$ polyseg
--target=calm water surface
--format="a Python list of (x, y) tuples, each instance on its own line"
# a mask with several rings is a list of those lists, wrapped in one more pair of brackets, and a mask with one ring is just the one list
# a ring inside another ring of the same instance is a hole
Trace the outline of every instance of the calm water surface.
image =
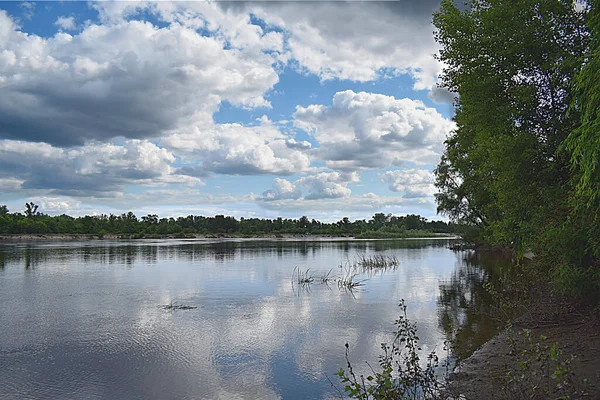
[[(376, 362), (381, 343), (390, 340), (399, 300), (405, 298), (410, 318), (417, 323), (425, 352), (435, 349), (441, 354), (448, 329), (466, 323), (473, 290), (488, 274), (469, 253), (449, 251), (449, 239), (364, 241), (222, 240), (98, 241), (0, 245), (0, 399), (320, 399), (337, 397), (326, 377), (337, 383), (334, 373), (344, 364), (344, 345), (347, 341), (357, 368), (363, 368), (365, 360)], [(319, 277), (333, 268), (332, 275), (340, 274), (339, 266), (361, 255), (385, 254), (396, 256), (401, 264), (395, 269), (360, 277), (367, 280), (360, 289), (350, 292), (318, 283)], [(304, 288), (292, 284), (293, 268), (309, 269), (316, 282)], [(198, 307), (190, 310), (165, 311), (159, 307), (172, 301)]]

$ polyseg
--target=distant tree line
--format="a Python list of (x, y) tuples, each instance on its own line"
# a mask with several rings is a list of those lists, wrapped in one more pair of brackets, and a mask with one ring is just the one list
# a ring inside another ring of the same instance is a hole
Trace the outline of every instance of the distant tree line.
[(459, 233), (462, 227), (458, 224), (441, 221), (430, 221), (419, 215), (393, 216), (392, 214), (377, 213), (369, 220), (350, 221), (346, 216), (337, 222), (327, 223), (303, 216), (297, 219), (279, 218), (274, 219), (244, 218), (237, 219), (232, 216), (218, 215), (211, 217), (192, 215), (175, 218), (161, 218), (153, 213), (139, 218), (131, 211), (120, 215), (99, 215), (76, 217), (66, 215), (52, 216), (41, 213), (35, 203), (27, 203), (24, 212), (10, 213), (6, 206), (0, 206), (0, 234), (92, 234), (96, 235), (111, 234), (146, 235), (207, 234), (261, 235), (270, 234), (305, 234), (328, 235), (349, 235), (367, 237), (389, 237), (430, 236), (441, 233)]

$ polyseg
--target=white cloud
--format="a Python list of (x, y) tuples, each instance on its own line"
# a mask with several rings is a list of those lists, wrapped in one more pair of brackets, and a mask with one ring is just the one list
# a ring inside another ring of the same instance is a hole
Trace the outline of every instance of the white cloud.
[(347, 171), (374, 168), (383, 168), (392, 165), (399, 166), (406, 162), (424, 163), (435, 163), (439, 157), (443, 148), (443, 142), (454, 125), (452, 121), (446, 119), (433, 108), (428, 108), (421, 101), (408, 99), (396, 99), (390, 96), (363, 92), (357, 93), (350, 90), (336, 93), (331, 106), (319, 105), (311, 105), (307, 107), (298, 107), (294, 115), (295, 125), (313, 135), (319, 143), (318, 156), (329, 168)]
[(336, 221), (345, 216), (355, 219), (361, 219), (379, 212), (398, 214), (416, 213), (431, 219), (435, 217), (435, 207), (430, 198), (407, 198), (400, 196), (380, 196), (373, 193), (368, 193), (363, 195), (334, 198), (326, 198), (316, 201), (303, 198), (294, 199), (290, 198), (284, 199), (273, 199), (269, 201), (262, 200), (258, 201), (258, 205), (268, 211), (274, 211), (279, 215), (283, 214), (295, 216), (306, 215), (324, 221)]
[(380, 175), (381, 179), (389, 185), (389, 189), (396, 192), (404, 192), (403, 198), (415, 198), (432, 196), (435, 192), (435, 187), (433, 186), (434, 178), (433, 174), (427, 170), (421, 169), (406, 169), (402, 170), (388, 171)]
[(24, 1), (19, 4), (19, 6), (23, 11), (23, 17), (26, 19), (31, 20), (35, 13), (35, 8), (36, 4), (37, 3), (33, 2)]
[(288, 36), (287, 44), (292, 58), (306, 71), (318, 75), (322, 80), (337, 79), (348, 79), (358, 81), (370, 81), (387, 74), (408, 73), (415, 79), (414, 89), (431, 89), (441, 66), (432, 56), (438, 49), (433, 37), (432, 13), (439, 4), (436, 0), (417, 2), (289, 2), (253, 4), (248, 2), (247, 9), (271, 25), (283, 28)]
[(284, 179), (279, 178), (275, 178), (272, 185), (274, 188), (263, 193), (263, 198), (267, 201), (283, 199), (296, 199), (300, 198), (302, 194), (300, 189), (296, 187), (296, 185), (291, 182)]
[[(327, 214), (327, 208), (374, 211), (411, 204), (425, 205), (429, 199), (416, 196), (425, 193), (425, 183), (405, 184), (402, 176), (382, 175), (393, 191), (402, 187), (403, 197), (381, 197), (372, 193), (356, 198), (351, 190), (361, 170), (415, 163), (419, 165), (436, 162), (452, 123), (418, 101), (370, 93), (340, 92), (333, 97), (333, 104), (298, 107), (292, 121), (270, 122), (265, 116), (255, 124), (216, 124), (212, 117), (224, 101), (245, 109), (269, 107), (279, 75), (286, 67), (317, 75), (324, 82), (334, 79), (365, 81), (406, 73), (415, 80), (415, 89), (431, 89), (440, 65), (431, 56), (436, 51), (430, 19), (436, 0), (416, 2), (315, 3), (103, 2), (91, 5), (100, 12), (100, 21), (77, 25), (74, 17), (61, 16), (53, 23), (61, 30), (50, 38), (25, 33), (4, 11), (0, 10), (0, 140), (0, 190), (9, 193), (32, 193), (44, 197), (55, 212), (99, 196), (105, 204), (182, 204), (229, 204), (232, 209), (243, 209), (242, 204), (294, 213), (304, 209)], [(203, 184), (198, 180), (216, 174), (247, 175), (271, 174), (278, 176), (264, 196), (211, 197), (192, 188), (145, 191), (137, 197), (125, 190), (131, 185)], [(310, 141), (293, 138), (291, 124), (312, 134)], [(162, 22), (157, 26), (140, 20), (147, 11)], [(446, 94), (432, 89), (431, 98), (442, 99)], [(77, 196), (73, 203), (64, 203), (67, 196)], [(281, 178), (302, 173), (298, 179)], [(289, 114), (276, 117), (290, 119)]]
[(135, 21), (122, 22), (109, 25), (90, 25), (77, 34), (58, 33), (53, 37), (45, 38), (21, 32), (4, 11), (0, 11), (0, 106), (0, 117), (4, 122), (0, 137), (45, 142), (61, 145), (83, 144), (88, 139), (106, 140), (113, 137), (143, 138), (157, 136), (181, 126), (212, 122), (212, 115), (223, 100), (242, 107), (269, 107), (269, 102), (262, 96), (279, 80), (273, 64), (276, 60), (273, 56), (262, 51), (261, 46), (232, 48), (224, 38), (201, 36), (198, 32), (175, 23), (160, 29), (147, 22)]
[[(262, 200), (266, 201), (270, 201), (286, 199), (297, 199), (302, 198), (306, 200), (315, 200), (339, 198), (349, 197), (352, 191), (347, 187), (348, 183), (360, 181), (357, 173), (323, 172), (317, 174), (300, 178), (293, 183), (284, 179), (276, 178), (273, 183), (273, 189), (264, 192)], [(302, 195), (303, 192), (307, 194)]]
[(294, 139), (290, 139), (286, 140), (286, 146), (292, 149), (298, 149), (307, 150), (312, 148), (312, 144), (310, 142), (306, 141), (297, 141)]
[(268, 119), (262, 118), (259, 125), (253, 126), (244, 126), (240, 124), (196, 125), (188, 127), (170, 135), (161, 141), (163, 145), (178, 152), (186, 159), (202, 160), (201, 165), (192, 168), (203, 171), (235, 175), (259, 175), (263, 174), (290, 175), (308, 170), (310, 166), (310, 159), (303, 149), (290, 148), (288, 144), (291, 139), (286, 136)]
[[(432, 55), (439, 49), (433, 38), (432, 12), (440, 5), (438, 0), (426, 0), (419, 2), (306, 2), (222, 3), (214, 4), (206, 2), (101, 2), (94, 5), (104, 22), (115, 23), (142, 11), (153, 13), (165, 22), (176, 23), (193, 28), (202, 28), (222, 36), (235, 47), (260, 47), (278, 52), (278, 59), (284, 63), (292, 59), (296, 61), (302, 70), (318, 75), (322, 80), (343, 79), (358, 81), (372, 81), (382, 76), (407, 73), (415, 80), (414, 89), (431, 89), (441, 68)], [(250, 14), (263, 20), (268, 26), (283, 30), (284, 34), (272, 31), (264, 35), (261, 27), (250, 23)]]
[(98, 10), (101, 20), (107, 24), (119, 24), (142, 12), (151, 13), (165, 23), (183, 26), (194, 30), (201, 29), (208, 31), (211, 35), (227, 42), (229, 46), (238, 49), (248, 49), (279, 53), (283, 51), (284, 43), (283, 33), (273, 31), (266, 32), (259, 26), (252, 23), (249, 12), (229, 12), (225, 10), (217, 3), (201, 1), (195, 2), (172, 2), (160, 1), (156, 2), (134, 1), (118, 2), (96, 2), (93, 7)]
[(54, 24), (60, 28), (64, 30), (75, 30), (77, 26), (77, 25), (73, 16), (69, 17), (62, 16), (58, 17)]
[(170, 183), (202, 184), (197, 178), (177, 175), (172, 166), (175, 158), (170, 152), (147, 141), (133, 139), (125, 141), (122, 145), (95, 143), (69, 149), (57, 148), (48, 144), (6, 140), (0, 141), (0, 158), (2, 162), (1, 179), (15, 179), (21, 182), (19, 189), (44, 191), (51, 193), (79, 196), (97, 196), (104, 197), (119, 196), (127, 184), (158, 185)]

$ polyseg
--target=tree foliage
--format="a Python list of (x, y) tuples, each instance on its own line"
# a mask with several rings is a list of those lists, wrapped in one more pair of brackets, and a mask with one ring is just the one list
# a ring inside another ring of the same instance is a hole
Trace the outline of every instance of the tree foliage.
[(584, 269), (598, 276), (598, 253), (588, 236), (597, 232), (598, 213), (589, 213), (589, 204), (598, 197), (600, 170), (598, 163), (600, 140), (598, 116), (600, 101), (600, 60), (598, 56), (598, 0), (581, 10), (570, 0), (472, 0), (463, 11), (450, 0), (443, 0), (439, 12), (434, 15), (436, 38), (442, 47), (439, 56), (445, 67), (440, 77), (440, 85), (458, 94), (455, 109), (456, 128), (445, 144), (445, 152), (435, 172), (436, 178), (438, 211), (447, 215), (453, 220), (480, 226), (487, 241), (513, 248), (520, 256), (528, 249), (534, 249), (541, 258), (558, 264), (554, 270), (557, 276), (573, 270), (576, 276)]
[(568, 147), (572, 154), (572, 159), (575, 169), (578, 173), (575, 177), (578, 193), (586, 199), (586, 205), (597, 208), (600, 201), (600, 143), (600, 9), (600, 0), (593, 0), (586, 20), (591, 36), (590, 50), (585, 59), (583, 68), (576, 77), (576, 102), (572, 108), (582, 113), (581, 125), (570, 134), (567, 143)]
[(442, 221), (430, 221), (418, 215), (394, 216), (390, 214), (377, 213), (369, 220), (359, 220), (351, 221), (346, 217), (339, 221), (331, 223), (325, 223), (303, 216), (297, 219), (278, 218), (274, 219), (244, 218), (237, 219), (232, 216), (217, 215), (213, 217), (193, 215), (175, 218), (161, 218), (154, 213), (138, 218), (132, 211), (118, 215), (106, 215), (84, 216), (75, 218), (67, 215), (51, 216), (38, 212), (36, 207), (31, 206), (25, 210), (25, 215), (18, 213), (9, 213), (6, 206), (0, 206), (0, 234), (124, 234), (141, 236), (147, 235), (200, 234), (225, 234), (248, 235), (279, 234), (364, 235), (378, 237), (399, 237), (423, 235), (430, 236), (439, 233), (459, 233), (462, 227), (456, 224)]

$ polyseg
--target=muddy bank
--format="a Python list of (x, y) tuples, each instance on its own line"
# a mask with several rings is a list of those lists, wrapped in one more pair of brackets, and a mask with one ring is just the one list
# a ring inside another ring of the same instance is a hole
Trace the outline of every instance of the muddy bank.
[[(526, 392), (535, 385), (508, 383), (507, 371), (512, 370), (514, 376), (520, 379), (521, 370), (518, 363), (526, 360), (531, 361), (531, 370), (541, 374), (541, 367), (532, 355), (524, 356), (522, 351), (527, 350), (531, 355), (532, 343), (539, 343), (543, 346), (551, 346), (556, 342), (562, 359), (568, 359), (572, 355), (576, 357), (569, 365), (573, 372), (571, 393), (575, 393), (577, 389), (586, 391), (587, 395), (583, 396), (571, 394), (572, 398), (581, 398), (600, 399), (600, 316), (598, 311), (591, 308), (565, 304), (547, 299), (538, 303), (529, 311), (517, 319), (512, 329), (507, 329), (486, 343), (460, 365), (450, 377), (453, 387), (468, 400), (487, 399), (525, 399), (531, 396)], [(538, 382), (540, 387), (554, 387), (556, 381), (551, 378), (541, 381), (537, 377), (531, 381)], [(544, 395), (540, 393), (536, 398), (560, 398), (552, 393)], [(530, 330), (530, 341), (523, 330)], [(585, 377), (588, 381), (587, 385), (582, 383)]]

